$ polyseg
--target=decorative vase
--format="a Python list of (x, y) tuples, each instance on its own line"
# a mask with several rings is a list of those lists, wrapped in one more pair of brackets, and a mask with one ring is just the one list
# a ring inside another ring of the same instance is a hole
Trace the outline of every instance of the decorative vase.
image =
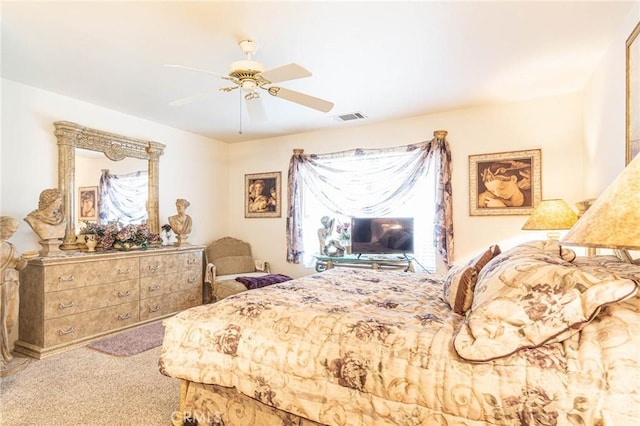
[(86, 248), (86, 244), (85, 239), (86, 234), (81, 234), (76, 236), (76, 243), (77, 243), (79, 248), (82, 250)]
[(87, 248), (89, 252), (94, 252), (97, 244), (97, 239), (95, 234), (85, 234), (84, 237), (84, 241)]

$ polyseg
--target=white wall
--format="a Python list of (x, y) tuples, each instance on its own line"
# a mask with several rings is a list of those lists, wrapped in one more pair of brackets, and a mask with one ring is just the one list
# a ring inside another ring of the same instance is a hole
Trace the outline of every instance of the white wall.
[(11, 239), (20, 252), (40, 249), (37, 236), (22, 219), (37, 206), (40, 192), (46, 188), (58, 188), (57, 147), (53, 123), (57, 121), (70, 121), (84, 126), (137, 138), (157, 141), (166, 145), (165, 152), (160, 159), (160, 223), (168, 223), (167, 217), (176, 213), (175, 199), (186, 198), (192, 204), (186, 212), (193, 218), (193, 231), (189, 240), (195, 244), (204, 244), (227, 233), (228, 223), (229, 200), (228, 165), (229, 145), (224, 143), (66, 97), (2, 79), (2, 112), (0, 188), (0, 214), (11, 216), (19, 220), (21, 224), (17, 232)]
[(286, 194), (286, 180), (288, 165), (294, 148), (302, 148), (307, 153), (324, 153), (356, 148), (369, 148), (404, 145), (432, 139), (433, 131), (441, 129), (447, 130), (452, 153), (453, 169), (455, 252), (456, 264), (492, 243), (514, 244), (513, 239), (532, 239), (541, 235), (520, 230), (527, 216), (469, 217), (468, 188), (468, 155), (542, 148), (542, 198), (563, 198), (571, 203), (582, 200), (583, 97), (575, 94), (504, 105), (461, 110), (375, 124), (347, 125), (338, 129), (254, 141), (231, 145), (230, 152), (231, 171), (230, 178), (230, 234), (252, 242), (254, 254), (271, 262), (275, 271), (293, 276), (308, 274), (312, 270), (286, 263), (285, 219), (287, 206), (284, 202), (282, 218), (245, 219), (243, 211), (243, 188), (244, 174), (262, 172), (281, 171), (283, 178), (283, 194)]

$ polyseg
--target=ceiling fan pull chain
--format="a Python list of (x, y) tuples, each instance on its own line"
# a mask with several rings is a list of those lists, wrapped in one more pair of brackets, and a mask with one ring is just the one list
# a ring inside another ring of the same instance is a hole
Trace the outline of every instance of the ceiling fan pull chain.
[(242, 91), (239, 91), (240, 98), (239, 99), (239, 134), (242, 134)]

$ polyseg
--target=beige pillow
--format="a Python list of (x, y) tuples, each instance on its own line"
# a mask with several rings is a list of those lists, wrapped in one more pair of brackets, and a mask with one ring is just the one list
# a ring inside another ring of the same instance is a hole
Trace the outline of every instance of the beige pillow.
[(523, 245), (506, 252), (497, 257), (486, 266), (477, 282), (471, 309), (457, 331), (454, 340), (454, 347), (460, 357), (470, 361), (489, 361), (510, 355), (523, 348), (533, 348), (549, 343), (561, 341), (576, 333), (595, 317), (603, 306), (623, 300), (634, 295), (638, 289), (635, 281), (618, 277), (599, 278), (562, 259), (559, 252), (545, 251), (543, 247)]
[(454, 312), (463, 315), (471, 306), (473, 298), (473, 294), (479, 271), (494, 257), (501, 252), (497, 245), (492, 245), (486, 250), (475, 257), (463, 266), (454, 267), (450, 270), (445, 279), (443, 289), (443, 299), (447, 302)]
[(216, 275), (220, 276), (224, 275), (246, 273), (251, 272), (255, 272), (255, 264), (253, 258), (250, 256), (229, 256), (217, 258), (215, 262), (216, 270)]
[(452, 310), (458, 314), (462, 315), (470, 308), (473, 296), (473, 289), (475, 285), (478, 273), (475, 267), (465, 266), (458, 266), (452, 268), (447, 275), (444, 282), (443, 293), (444, 300), (448, 303)]

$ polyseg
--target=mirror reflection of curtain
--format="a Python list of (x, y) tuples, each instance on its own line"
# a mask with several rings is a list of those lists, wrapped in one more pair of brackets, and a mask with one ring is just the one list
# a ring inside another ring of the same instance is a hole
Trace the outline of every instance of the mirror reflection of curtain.
[(99, 223), (104, 224), (115, 221), (121, 224), (138, 224), (146, 222), (147, 218), (147, 212), (146, 205), (148, 194), (148, 172), (145, 170), (118, 175), (109, 173), (109, 170), (102, 170), (99, 185)]

